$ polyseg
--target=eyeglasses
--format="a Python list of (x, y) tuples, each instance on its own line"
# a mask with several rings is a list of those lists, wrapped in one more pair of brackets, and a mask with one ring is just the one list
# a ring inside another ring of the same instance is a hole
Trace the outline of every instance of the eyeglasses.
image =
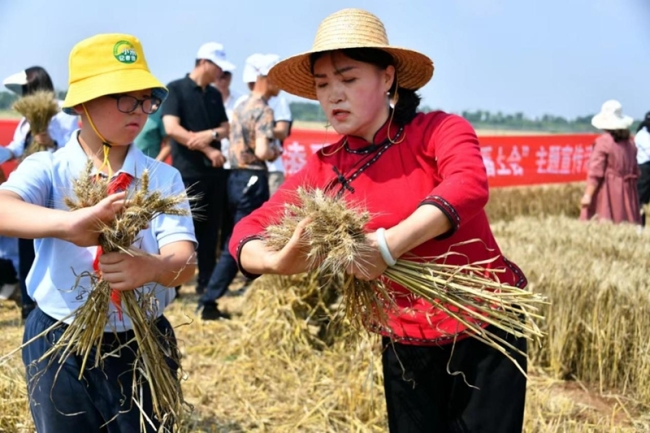
[(135, 111), (140, 104), (143, 111), (146, 114), (153, 114), (161, 107), (161, 99), (154, 97), (146, 97), (141, 99), (128, 95), (107, 95), (109, 96), (117, 101), (117, 109), (123, 113), (131, 113)]

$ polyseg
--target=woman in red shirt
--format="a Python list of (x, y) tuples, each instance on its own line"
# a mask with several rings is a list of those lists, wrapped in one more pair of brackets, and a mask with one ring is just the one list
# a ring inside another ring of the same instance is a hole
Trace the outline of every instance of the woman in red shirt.
[[(415, 91), (427, 83), (433, 74), (433, 62), (423, 54), (389, 45), (382, 22), (369, 12), (346, 8), (321, 22), (312, 51), (283, 60), (269, 74), (286, 92), (319, 101), (332, 126), (343, 138), (315, 154), (301, 171), (289, 178), (268, 202), (236, 225), (229, 247), (245, 275), (275, 274), (288, 275), (308, 271), (306, 257), (298, 242), (304, 223), (300, 224), (286, 248), (272, 252), (263, 242), (264, 228), (280, 220), (286, 202), (295, 202), (299, 186), (326, 189), (350, 203), (361, 204), (375, 217), (367, 224), (367, 241), (374, 251), (359, 259), (365, 271), (353, 266), (347, 270), (363, 281), (378, 278), (393, 260), (409, 252), (421, 257), (443, 255), (451, 249), (459, 253), (446, 258), (446, 262), (460, 265), (499, 257), (490, 266), (503, 269), (501, 281), (524, 288), (526, 280), (519, 268), (501, 256), (483, 208), (488, 200), (488, 182), (476, 135), (470, 124), (460, 117), (439, 111), (426, 114), (416, 112), (420, 99)], [(522, 430), (526, 381), (515, 365), (498, 351), (466, 335), (463, 326), (418, 297), (395, 297), (404, 312), (391, 316), (387, 329), (375, 325), (372, 330), (383, 335), (384, 382), (390, 432), (518, 432)], [(526, 342), (495, 329), (491, 330), (525, 352)], [(514, 354), (520, 364), (526, 369), (526, 358)], [(406, 290), (394, 283), (391, 288), (399, 293)], [(473, 238), (482, 241), (458, 245)]]

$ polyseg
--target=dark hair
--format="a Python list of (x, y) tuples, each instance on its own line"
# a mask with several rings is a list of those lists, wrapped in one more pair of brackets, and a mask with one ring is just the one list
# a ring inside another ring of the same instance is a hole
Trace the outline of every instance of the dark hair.
[(222, 74), (223, 77), (232, 77), (232, 73), (229, 71), (223, 71)]
[[(389, 91), (389, 95), (393, 100), (397, 93), (397, 102), (394, 109), (394, 120), (397, 124), (404, 125), (409, 123), (416, 115), (421, 99), (415, 90), (405, 88), (400, 86), (397, 88), (398, 78), (396, 71), (394, 81)], [(395, 66), (396, 62), (392, 55), (383, 50), (374, 48), (351, 48), (339, 50), (345, 56), (353, 60), (374, 65), (383, 70), (390, 66)], [(314, 72), (314, 66), (317, 60), (331, 52), (320, 52), (311, 54), (310, 59), (311, 69), (312, 75)]]
[(630, 131), (627, 129), (620, 129), (618, 130), (609, 130), (605, 131), (607, 132), (611, 135), (615, 142), (620, 142), (628, 140), (630, 137)]
[(27, 79), (27, 84), (22, 86), (22, 95), (25, 96), (30, 95), (39, 90), (54, 92), (54, 87), (51, 78), (45, 69), (39, 66), (35, 66), (25, 69)]
[(646, 128), (647, 131), (650, 132), (650, 112), (647, 112), (644, 118), (644, 119), (639, 125), (637, 129), (637, 131), (638, 133), (641, 129)]

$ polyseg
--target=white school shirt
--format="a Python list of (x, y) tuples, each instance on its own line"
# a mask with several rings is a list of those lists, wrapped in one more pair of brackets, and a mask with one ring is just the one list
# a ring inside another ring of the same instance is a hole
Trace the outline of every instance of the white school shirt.
[(640, 165), (645, 163), (650, 162), (650, 134), (647, 128), (644, 127), (635, 134), (634, 141), (637, 148), (637, 163)]
[[(79, 127), (79, 118), (60, 111), (51, 120), (48, 126), (48, 132), (50, 136), (56, 143), (57, 147), (47, 151), (52, 152), (62, 147), (69, 142), (73, 134)], [(23, 154), (25, 150), (25, 142), (27, 135), (30, 130), (30, 125), (24, 117), (20, 120), (16, 129), (11, 143), (5, 147), (12, 152), (14, 158), (20, 158)], [(0, 163), (6, 162), (10, 156), (4, 157), (0, 154)], [(58, 101), (59, 106), (61, 107), (62, 102)]]
[[(55, 319), (61, 320), (67, 317), (85, 302), (90, 278), (84, 277), (79, 279), (79, 284), (75, 287), (76, 275), (93, 272), (93, 262), (98, 247), (79, 247), (69, 242), (54, 238), (35, 239), (35, 260), (26, 281), (28, 292), (43, 312)], [(71, 181), (79, 177), (85, 169), (88, 158), (78, 142), (77, 133), (61, 150), (54, 153), (42, 152), (31, 155), (22, 162), (0, 189), (18, 194), (25, 202), (54, 209), (68, 210), (63, 201), (66, 196), (73, 197)], [(149, 227), (141, 232), (139, 238), (133, 246), (149, 253), (157, 254), (163, 246), (180, 241), (196, 242), (191, 216), (180, 216), (162, 215), (152, 220)], [(185, 190), (180, 174), (175, 168), (148, 157), (133, 145), (130, 145), (122, 168), (114, 175), (125, 172), (137, 178), (145, 169), (149, 169), (150, 189), (177, 195)], [(149, 283), (138, 291), (154, 292), (158, 303), (157, 316), (161, 315), (174, 298), (175, 290)], [(122, 332), (132, 328), (128, 315), (123, 314), (123, 320), (119, 320), (115, 306), (111, 303), (109, 309), (109, 319), (105, 332)], [(74, 318), (68, 317), (65, 322), (70, 324)], [(189, 210), (189, 204), (185, 202), (184, 207)]]
[[(285, 97), (281, 93), (277, 96), (271, 98), (268, 102), (269, 107), (273, 110), (274, 120), (276, 122), (283, 121), (292, 122), (292, 116), (289, 104)], [(272, 161), (266, 161), (267, 168), (268, 172), (280, 172), (284, 173), (285, 171), (281, 156)], [(235, 107), (246, 100), (247, 100), (250, 95), (245, 95), (236, 100)], [(274, 138), (272, 145), (281, 148), (280, 141)]]

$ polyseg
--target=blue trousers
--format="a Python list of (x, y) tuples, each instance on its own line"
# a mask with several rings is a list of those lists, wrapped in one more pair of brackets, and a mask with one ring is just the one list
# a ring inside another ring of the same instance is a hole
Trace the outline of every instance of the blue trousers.
[[(141, 411), (132, 400), (132, 384), (135, 379), (142, 384), (143, 396), (137, 396), (150, 420), (156, 422), (153, 413), (150, 391), (145, 379), (134, 375), (132, 371), (137, 345), (133, 341), (105, 360), (103, 370), (87, 365), (81, 380), (78, 379), (82, 358), (72, 355), (62, 364), (53, 361), (48, 367), (48, 360), (36, 362), (65, 331), (65, 325), (48, 333), (25, 347), (21, 353), (25, 364), (28, 393), (31, 413), (38, 433), (100, 432), (105, 433), (156, 432), (147, 422), (145, 430), (140, 428)], [(29, 316), (25, 324), (24, 342), (30, 340), (57, 322), (37, 308)], [(118, 333), (105, 333), (102, 345), (103, 354), (112, 351), (133, 338), (133, 331)], [(176, 341), (172, 326), (165, 317), (161, 315), (156, 324), (172, 354), (176, 354)], [(178, 367), (177, 359), (167, 358), (167, 364), (175, 373)], [(94, 358), (94, 353), (90, 353), (89, 365)]]
[[(232, 169), (228, 177), (227, 190), (230, 215), (233, 219), (233, 224), (237, 224), (242, 219), (264, 204), (269, 198), (268, 174), (262, 170)], [(225, 247), (208, 283), (206, 291), (199, 301), (201, 305), (215, 304), (217, 300), (225, 294), (238, 272), (238, 267), (236, 261), (230, 254), (227, 246), (230, 240), (230, 234), (225, 241)]]

